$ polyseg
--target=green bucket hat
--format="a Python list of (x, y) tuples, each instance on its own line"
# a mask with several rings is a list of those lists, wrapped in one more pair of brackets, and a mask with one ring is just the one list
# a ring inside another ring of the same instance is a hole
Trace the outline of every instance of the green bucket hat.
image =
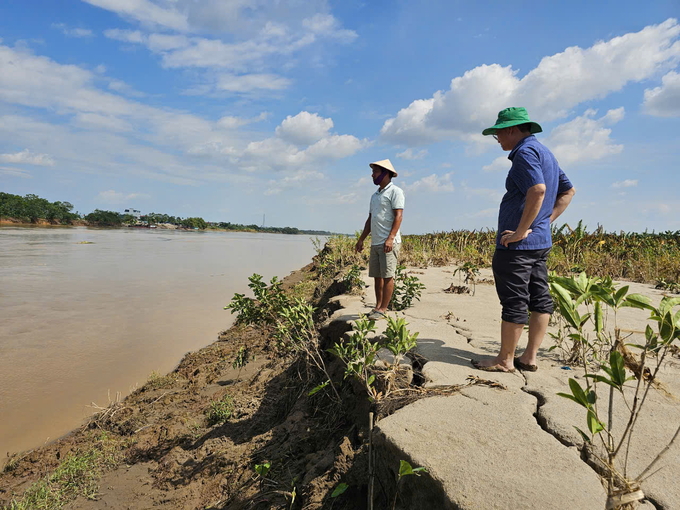
[(542, 128), (538, 123), (530, 121), (527, 111), (524, 107), (511, 107), (500, 111), (495, 125), (482, 131), (483, 136), (496, 134), (497, 130), (513, 126), (527, 123), (531, 125), (530, 133), (533, 134), (542, 132)]

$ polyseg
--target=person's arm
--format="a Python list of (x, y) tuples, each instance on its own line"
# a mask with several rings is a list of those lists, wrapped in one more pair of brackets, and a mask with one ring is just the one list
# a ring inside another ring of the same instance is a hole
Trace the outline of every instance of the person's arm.
[(569, 205), (572, 199), (575, 194), (575, 188), (572, 188), (563, 193), (559, 194), (556, 199), (552, 214), (551, 213), (550, 222), (552, 223), (564, 212)]
[(511, 243), (522, 241), (533, 231), (529, 228), (538, 215), (542, 206), (546, 190), (545, 184), (536, 184), (527, 190), (524, 210), (519, 225), (515, 231), (506, 230), (501, 235), (501, 244), (506, 247)]
[(362, 233), (360, 237), (355, 246), (355, 251), (358, 253), (363, 250), (363, 245), (364, 241), (371, 231), (371, 215), (370, 213), (366, 222)]
[(403, 209), (394, 209), (394, 218), (390, 234), (384, 244), (384, 251), (387, 253), (392, 251), (393, 247), (394, 240), (402, 222), (403, 213)]

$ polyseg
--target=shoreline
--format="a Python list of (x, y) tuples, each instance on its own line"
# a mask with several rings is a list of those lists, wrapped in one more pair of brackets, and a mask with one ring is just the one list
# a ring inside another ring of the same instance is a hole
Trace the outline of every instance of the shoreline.
[[(0, 227), (9, 227), (36, 228), (40, 227), (45, 228), (57, 227), (61, 228), (84, 227), (103, 229), (122, 229), (133, 228), (154, 230), (147, 226), (140, 226), (140, 227), (124, 225), (118, 226), (108, 226), (91, 224), (85, 220), (78, 220), (68, 224), (64, 224), (43, 219), (34, 222), (27, 222), (13, 218), (0, 218)], [(173, 226), (161, 226), (164, 224), (157, 224), (156, 230), (173, 230), (187, 232), (219, 232), (242, 233), (269, 234), (307, 236), (319, 236), (326, 237), (334, 235), (338, 235), (345, 236), (350, 234), (322, 233), (307, 233), (301, 232), (293, 234), (281, 232), (273, 232), (261, 231), (250, 229), (236, 229), (232, 230), (217, 228), (196, 229)]]

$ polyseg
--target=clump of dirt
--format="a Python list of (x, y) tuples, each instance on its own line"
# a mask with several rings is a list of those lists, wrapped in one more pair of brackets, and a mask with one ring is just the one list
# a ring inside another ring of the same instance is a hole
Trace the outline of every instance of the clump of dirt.
[[(124, 508), (129, 507), (251, 509), (290, 508), (319, 509), (332, 507), (337, 510), (365, 508), (368, 467), (366, 414), (357, 412), (357, 402), (366, 400), (366, 396), (354, 394), (351, 383), (341, 387), (342, 404), (338, 404), (322, 391), (309, 397), (310, 390), (321, 382), (310, 375), (302, 361), (280, 357), (272, 347), (269, 332), (237, 325), (220, 334), (217, 342), (185, 357), (171, 374), (155, 377), (123, 400), (113, 402), (68, 436), (12, 460), (0, 475), (0, 506), (10, 506), (13, 499), (20, 501), (24, 490), (54, 471), (66, 457), (88, 451), (103, 435), (117, 447), (116, 462), (104, 465), (98, 493), (89, 498), (80, 497), (66, 504), (66, 508), (86, 509), (107, 507)], [(231, 406), (223, 422), (209, 427), (205, 414), (212, 402), (224, 402), (228, 398)], [(326, 279), (317, 283), (315, 294), (319, 303), (323, 303), (340, 290), (339, 284)], [(284, 281), (287, 289), (310, 277), (311, 264)], [(233, 364), (240, 346), (247, 346), (251, 356), (244, 368)], [(331, 499), (331, 494), (341, 482), (350, 486), (341, 497)], [(271, 465), (264, 477), (256, 474), (255, 465)]]
[(455, 285), (453, 283), (447, 288), (442, 290), (447, 293), (458, 294), (465, 294), (470, 293), (470, 290), (468, 286), (464, 285)]

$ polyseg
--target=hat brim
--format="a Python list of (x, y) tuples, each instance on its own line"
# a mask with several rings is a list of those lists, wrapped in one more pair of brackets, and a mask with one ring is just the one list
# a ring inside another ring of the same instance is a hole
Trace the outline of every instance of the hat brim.
[(482, 133), (485, 136), (491, 135), (495, 134), (498, 130), (518, 125), (525, 124), (530, 124), (530, 133), (533, 134), (539, 133), (543, 131), (540, 125), (537, 122), (517, 120), (515, 121), (509, 121), (498, 124), (484, 130)]

